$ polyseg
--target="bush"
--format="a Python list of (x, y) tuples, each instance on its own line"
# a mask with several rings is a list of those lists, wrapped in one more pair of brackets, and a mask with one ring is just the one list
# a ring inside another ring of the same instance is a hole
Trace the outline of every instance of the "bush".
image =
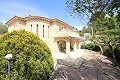
[(120, 63), (120, 45), (119, 45), (115, 47), (114, 50), (115, 55), (118, 62), (119, 61)]
[(86, 49), (86, 44), (82, 44), (81, 47), (81, 49)]
[(112, 54), (108, 46), (103, 46), (103, 55), (110, 57), (112, 57)]
[(86, 49), (94, 51), (100, 51), (100, 50), (99, 46), (93, 43), (87, 43), (89, 44), (85, 44), (81, 45), (82, 50), (83, 49)]
[(95, 48), (95, 44), (91, 43), (87, 44), (86, 45), (86, 49), (91, 50), (93, 50)]
[[(113, 50), (117, 61), (120, 61), (120, 46), (113, 46)], [(112, 54), (108, 46), (103, 46), (103, 55), (113, 58)]]
[(1, 60), (0, 67), (0, 78), (5, 79), (7, 78), (7, 60), (5, 59), (5, 55), (8, 54), (13, 54), (13, 57), (10, 64), (11, 64), (11, 80), (47, 80), (51, 74), (53, 69), (54, 64), (53, 61), (50, 49), (48, 47), (38, 36), (30, 32), (28, 32), (24, 30), (19, 30), (21, 31), (14, 31), (10, 33), (5, 34), (4, 36), (0, 38), (0, 62)]

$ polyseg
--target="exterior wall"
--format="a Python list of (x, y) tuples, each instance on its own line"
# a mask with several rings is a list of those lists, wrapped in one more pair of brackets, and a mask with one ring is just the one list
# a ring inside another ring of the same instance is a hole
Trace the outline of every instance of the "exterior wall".
[[(58, 52), (59, 52), (59, 47), (58, 49), (57, 41), (55, 41), (54, 37), (58, 34), (56, 34), (58, 30), (59, 32), (59, 27), (57, 23), (58, 22), (54, 22), (52, 23), (51, 32), (51, 43), (50, 41), (51, 45), (51, 49), (53, 53)], [(54, 45), (54, 46), (53, 47), (53, 45)]]
[[(56, 42), (54, 38), (57, 36), (58, 36), (58, 32), (64, 30), (68, 31), (73, 29), (71, 28), (59, 23), (60, 22), (54, 22), (52, 23), (51, 34), (51, 48), (53, 53), (58, 52), (59, 52), (59, 47), (57, 41)], [(53, 46), (54, 45), (56, 46)]]
[[(32, 32), (37, 35), (47, 44), (50, 49), (51, 49), (52, 53), (56, 53), (59, 52), (60, 48), (58, 40), (54, 40), (56, 39), (54, 38), (58, 36), (58, 32), (66, 31), (70, 32), (67, 34), (71, 34), (69, 35), (79, 37), (77, 33), (73, 32), (72, 33), (73, 28), (69, 26), (66, 26), (66, 25), (56, 21), (51, 22), (49, 21), (38, 19), (29, 19), (24, 21), (22, 20), (15, 20), (14, 22), (10, 22), (12, 23), (7, 26), (9, 26), (8, 31), (10, 32), (14, 30), (26, 29), (24, 30)], [(70, 46), (76, 47), (75, 46), (77, 45), (73, 43), (75, 42), (74, 41), (70, 42), (71, 41), (62, 40), (60, 40), (65, 42), (63, 46), (62, 44), (62, 47), (65, 47), (65, 45), (67, 50)], [(44, 32), (44, 37), (43, 34), (43, 30)], [(44, 24), (44, 29), (43, 27)], [(69, 44), (69, 47), (67, 47), (68, 46)], [(64, 32), (63, 34), (65, 34)], [(69, 50), (68, 51), (69, 53)]]
[(59, 23), (56, 25), (60, 26), (58, 27), (64, 30), (68, 31), (72, 30), (72, 27), (68, 27), (62, 24)]
[(16, 21), (10, 24), (8, 30), (10, 32), (14, 30), (26, 29), (25, 25), (26, 25), (25, 21), (17, 20)]
[(18, 20), (16, 20), (16, 21), (10, 24), (8, 30), (10, 32), (14, 30), (17, 30), (18, 29), (17, 25), (18, 27)]
[[(46, 21), (40, 20), (28, 20), (27, 22), (26, 20), (27, 31), (33, 32), (33, 33), (38, 35), (43, 41), (46, 42), (49, 47), (52, 47), (50, 46), (50, 42), (51, 36), (50, 38), (51, 34), (50, 30), (51, 28), (51, 23)], [(38, 27), (38, 34), (37, 33), (37, 25)], [(43, 28), (44, 30), (44, 37), (43, 34)], [(43, 27), (44, 24), (44, 29)], [(48, 27), (49, 25), (49, 29)]]
[(18, 20), (18, 23), (17, 30), (24, 29), (26, 30), (26, 22), (24, 21)]

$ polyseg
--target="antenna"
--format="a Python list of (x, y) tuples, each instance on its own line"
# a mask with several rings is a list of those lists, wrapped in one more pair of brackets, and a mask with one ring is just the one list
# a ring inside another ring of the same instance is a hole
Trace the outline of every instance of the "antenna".
[(29, 16), (31, 16), (31, 10), (29, 8)]

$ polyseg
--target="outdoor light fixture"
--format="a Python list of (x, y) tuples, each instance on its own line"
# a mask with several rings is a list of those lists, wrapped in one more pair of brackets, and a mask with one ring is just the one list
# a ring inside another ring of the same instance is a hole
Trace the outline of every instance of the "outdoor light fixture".
[(8, 80), (10, 80), (10, 59), (12, 59), (12, 54), (8, 54), (4, 57), (8, 60)]
[(4, 57), (9, 60), (12, 58), (12, 54), (8, 54)]

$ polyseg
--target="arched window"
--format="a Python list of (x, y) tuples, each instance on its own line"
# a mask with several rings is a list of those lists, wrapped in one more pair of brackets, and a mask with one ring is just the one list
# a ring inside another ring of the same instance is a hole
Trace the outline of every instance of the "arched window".
[(43, 27), (43, 39), (45, 37), (44, 34), (44, 24)]
[(14, 24), (14, 31), (16, 29)]
[(49, 25), (48, 27), (48, 39), (49, 37)]
[(31, 25), (31, 33), (32, 31), (32, 23)]
[(59, 30), (60, 31), (62, 31), (64, 29), (60, 27)]
[(36, 26), (36, 34), (38, 35), (39, 32), (38, 27), (38, 23)]

